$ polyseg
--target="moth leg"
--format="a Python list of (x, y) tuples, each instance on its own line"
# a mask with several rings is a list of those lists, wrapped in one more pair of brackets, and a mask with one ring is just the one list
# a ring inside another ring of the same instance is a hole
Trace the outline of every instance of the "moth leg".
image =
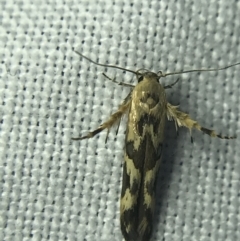
[(104, 73), (102, 73), (104, 77), (105, 77), (109, 80), (119, 85), (133, 88), (134, 87), (136, 86), (127, 83), (121, 82), (117, 82), (114, 77), (114, 79), (113, 79), (109, 77)]
[(169, 85), (164, 86), (164, 89), (172, 88), (179, 80), (179, 77), (175, 82)]
[(81, 140), (91, 138), (93, 137), (105, 129), (109, 129), (108, 130), (105, 142), (107, 141), (107, 139), (109, 132), (110, 128), (115, 124), (119, 122), (120, 122), (122, 116), (128, 111), (131, 101), (131, 92), (124, 100), (122, 104), (120, 105), (118, 110), (110, 116), (108, 120), (100, 125), (98, 128), (93, 131), (90, 131), (87, 135), (74, 138), (71, 139), (74, 140)]
[(174, 120), (175, 122), (176, 129), (179, 127), (183, 126), (189, 129), (189, 130), (191, 134), (192, 129), (194, 128), (212, 137), (217, 137), (221, 139), (235, 139), (236, 137), (227, 136), (223, 136), (219, 134), (218, 134), (213, 130), (203, 127), (196, 121), (192, 119), (191, 118), (187, 113), (182, 112), (178, 110), (178, 106), (174, 106), (168, 103), (167, 104), (167, 116), (168, 120)]
[(117, 124), (116, 135), (118, 134), (118, 133), (121, 121), (121, 119), (120, 117)]

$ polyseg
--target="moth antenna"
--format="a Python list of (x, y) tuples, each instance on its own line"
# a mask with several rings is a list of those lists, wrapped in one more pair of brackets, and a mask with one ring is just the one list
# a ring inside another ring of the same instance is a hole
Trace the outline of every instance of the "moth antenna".
[(219, 68), (207, 69), (197, 69), (193, 70), (179, 71), (171, 73), (162, 73), (161, 77), (167, 77), (165, 76), (180, 74), (194, 72), (205, 72), (224, 70), (237, 65), (240, 65), (240, 62), (237, 63), (223, 67)]
[(119, 66), (113, 65), (102, 64), (92, 60), (89, 58), (85, 56), (79, 52), (77, 51), (73, 51), (90, 62), (96, 65), (102, 66), (105, 67), (114, 68), (129, 72), (136, 74), (138, 73), (134, 71), (129, 69), (124, 68)]

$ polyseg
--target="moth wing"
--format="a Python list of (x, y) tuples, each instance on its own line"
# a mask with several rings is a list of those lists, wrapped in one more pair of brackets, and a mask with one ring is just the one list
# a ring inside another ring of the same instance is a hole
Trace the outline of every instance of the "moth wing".
[[(132, 125), (129, 121), (126, 136), (126, 149), (124, 158), (125, 160), (123, 167), (123, 179), (121, 199), (121, 225), (123, 234), (126, 240), (136, 240), (140, 237), (144, 240), (148, 240), (150, 237), (152, 229), (152, 222), (155, 203), (155, 187), (157, 175), (159, 168), (162, 151), (162, 143), (163, 135), (160, 133), (163, 132), (165, 121), (165, 114), (156, 116), (151, 116), (151, 114), (147, 113), (144, 118), (140, 118), (137, 127)], [(137, 128), (138, 129), (137, 133), (133, 130)], [(128, 114), (131, 115), (131, 110)]]

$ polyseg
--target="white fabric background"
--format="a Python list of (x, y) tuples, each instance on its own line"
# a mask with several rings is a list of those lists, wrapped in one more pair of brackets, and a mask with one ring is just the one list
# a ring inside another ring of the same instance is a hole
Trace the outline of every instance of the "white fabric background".
[[(72, 142), (71, 138), (84, 134), (90, 129), (94, 129), (115, 110), (130, 90), (125, 87), (121, 87), (105, 79), (101, 74), (104, 70), (109, 76), (128, 83), (136, 83), (135, 77), (131, 74), (116, 70), (94, 66), (74, 53), (73, 48), (102, 63), (116, 64), (133, 69), (145, 68), (155, 71), (161, 70), (165, 71), (222, 66), (240, 61), (240, 2), (236, 0), (217, 0), (141, 1), (137, 0), (127, 1), (50, 1), (0, 1), (0, 102), (0, 240), (8, 241), (13, 240), (99, 241), (122, 240), (119, 222), (119, 200), (121, 185), (121, 177), (126, 119), (122, 121), (118, 136), (112, 129), (105, 146), (105, 132), (90, 140)], [(173, 241), (189, 240), (204, 241), (240, 241), (240, 138), (231, 141), (214, 139), (196, 131), (192, 132), (195, 143), (191, 144), (188, 130), (181, 129), (177, 138), (173, 123), (168, 123), (166, 129), (163, 160), (159, 176), (157, 207), (152, 240)], [(167, 92), (169, 102), (180, 106), (202, 125), (227, 135), (239, 135), (240, 124), (239, 97), (240, 66), (219, 72), (186, 74), (162, 79), (161, 83), (170, 84), (180, 77), (180, 82)]]

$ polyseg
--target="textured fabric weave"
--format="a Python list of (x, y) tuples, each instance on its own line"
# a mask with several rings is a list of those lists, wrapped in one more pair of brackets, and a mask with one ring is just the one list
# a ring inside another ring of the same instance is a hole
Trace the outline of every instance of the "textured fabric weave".
[[(105, 144), (105, 132), (92, 139), (74, 142), (70, 138), (85, 134), (89, 129), (94, 129), (114, 112), (129, 92), (129, 88), (116, 85), (102, 76), (102, 72), (119, 81), (135, 84), (137, 79), (131, 73), (95, 66), (74, 53), (73, 48), (101, 63), (115, 64), (135, 70), (145, 68), (156, 72), (160, 70), (168, 72), (176, 70), (223, 66), (240, 61), (240, 46), (239, 42), (240, 30), (240, 2), (235, 0), (189, 0), (117, 1), (103, 0), (39, 1), (1, 0), (0, 5), (0, 205), (0, 240), (9, 241), (48, 241), (114, 241), (122, 240), (119, 218), (119, 203), (126, 117), (122, 122), (117, 137), (114, 128), (110, 133), (107, 144)], [(239, 135), (238, 139), (229, 141), (225, 140), (213, 139), (196, 131), (193, 132), (194, 143), (192, 144), (187, 130), (181, 129), (177, 137), (173, 122), (169, 122), (166, 127), (163, 159), (159, 176), (157, 192), (157, 204), (152, 241), (240, 241), (240, 134), (240, 97), (240, 65), (225, 71), (187, 74), (160, 79), (162, 84), (172, 84), (179, 76), (180, 80), (172, 89), (167, 90), (168, 101), (188, 113), (201, 124), (225, 135)]]

